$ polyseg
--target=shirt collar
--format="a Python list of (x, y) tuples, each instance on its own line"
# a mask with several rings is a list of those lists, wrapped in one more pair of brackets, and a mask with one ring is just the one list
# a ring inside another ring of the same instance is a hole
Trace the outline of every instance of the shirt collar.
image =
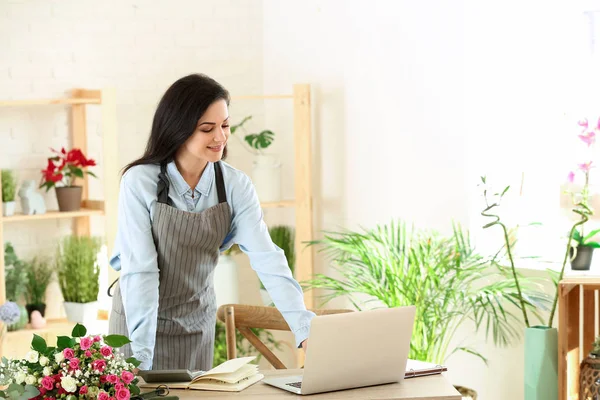
[[(178, 170), (174, 161), (171, 161), (167, 166), (167, 173), (175, 189), (180, 197), (191, 189)], [(205, 196), (208, 196), (214, 179), (214, 167), (212, 162), (208, 162), (196, 187), (195, 190)]]

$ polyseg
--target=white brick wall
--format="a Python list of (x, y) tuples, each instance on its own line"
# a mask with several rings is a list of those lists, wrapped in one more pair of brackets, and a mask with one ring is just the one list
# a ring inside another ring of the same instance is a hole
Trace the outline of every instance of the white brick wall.
[[(202, 72), (214, 77), (233, 93), (253, 94), (262, 92), (262, 0), (215, 0), (133, 1), (111, 0), (104, 1), (78, 0), (3, 0), (0, 4), (0, 99), (50, 98), (64, 95), (69, 89), (79, 87), (89, 88), (116, 87), (117, 101), (120, 164), (124, 165), (142, 152), (148, 136), (155, 107), (161, 95), (172, 82), (189, 73)], [(0, 168), (16, 168), (20, 179), (40, 179), (39, 170), (45, 167), (50, 147), (68, 146), (69, 119), (68, 108), (61, 106), (0, 108)], [(69, 221), (43, 221), (5, 225), (5, 240), (12, 242), (21, 258), (39, 254), (53, 255), (56, 241), (69, 231)], [(89, 106), (88, 113), (89, 156), (101, 162), (100, 150), (102, 143), (99, 107)], [(232, 104), (232, 117), (253, 113), (259, 121), (264, 112), (262, 102)], [(233, 143), (230, 161), (248, 166), (247, 154), (236, 150)], [(93, 181), (90, 188), (91, 197), (100, 198), (103, 191), (98, 181)], [(56, 208), (55, 194), (52, 190), (45, 197), (49, 208)], [(101, 233), (102, 220), (94, 224), (94, 231)], [(50, 317), (60, 309), (49, 310)]]

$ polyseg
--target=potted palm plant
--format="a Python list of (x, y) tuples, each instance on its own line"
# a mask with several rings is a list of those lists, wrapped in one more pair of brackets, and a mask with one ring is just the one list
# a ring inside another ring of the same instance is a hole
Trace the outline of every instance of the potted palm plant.
[[(294, 274), (295, 260), (295, 232), (292, 227), (283, 225), (277, 225), (269, 228), (269, 233), (274, 244), (284, 251), (288, 266), (290, 268), (292, 275)], [(273, 305), (271, 298), (262, 282), (260, 282), (260, 292), (262, 301), (265, 306), (269, 306)]]
[(27, 275), (25, 296), (26, 300), (26, 307), (30, 323), (31, 321), (31, 313), (36, 310), (40, 312), (41, 316), (45, 317), (46, 302), (45, 304), (47, 286), (52, 282), (53, 272), (50, 262), (46, 259), (42, 258), (34, 258), (31, 260), (24, 263), (25, 270)]
[(58, 248), (56, 262), (59, 284), (63, 295), (65, 310), (70, 321), (84, 324), (97, 320), (97, 301), (99, 289), (99, 270), (97, 259), (101, 244), (99, 239), (94, 237), (82, 237), (73, 235), (64, 238)]
[[(359, 231), (326, 232), (323, 239), (308, 243), (317, 246), (331, 261), (337, 277), (317, 273), (315, 278), (302, 283), (305, 289), (325, 289), (322, 299), (326, 302), (340, 296), (348, 298), (357, 309), (377, 307), (417, 306), (409, 358), (441, 364), (454, 353), (464, 351), (487, 363), (485, 356), (468, 345), (453, 346), (452, 340), (458, 328), (466, 322), (472, 322), (477, 331), (484, 331), (487, 338), (492, 337), (495, 344), (506, 346), (520, 336), (519, 322), (511, 308), (518, 291), (516, 284), (511, 280), (509, 271), (501, 266), (495, 256), (491, 258), (479, 255), (471, 244), (468, 232), (455, 224), (452, 236), (442, 236), (432, 231), (418, 231), (408, 227), (401, 220)], [(528, 305), (531, 309), (550, 303), (533, 280), (523, 279), (520, 289), (527, 293), (531, 301)], [(356, 295), (368, 297), (367, 301), (359, 302)]]
[(2, 194), (2, 204), (3, 216), (11, 216), (14, 214), (15, 206), (16, 180), (13, 170), (1, 170)]

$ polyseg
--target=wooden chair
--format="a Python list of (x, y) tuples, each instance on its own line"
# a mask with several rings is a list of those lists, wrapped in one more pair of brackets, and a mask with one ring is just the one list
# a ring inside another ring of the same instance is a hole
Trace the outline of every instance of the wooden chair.
[[(244, 337), (277, 369), (286, 369), (286, 366), (273, 353), (249, 328), (257, 328), (286, 331), (290, 331), (290, 329), (280, 312), (274, 307), (256, 306), (236, 304), (227, 304), (219, 307), (217, 313), (217, 317), (220, 321), (225, 323), (226, 331), (227, 359), (231, 359), (236, 358), (236, 334), (235, 329), (237, 328)], [(324, 315), (351, 312), (354, 310), (344, 309), (317, 309), (312, 311), (317, 315)]]

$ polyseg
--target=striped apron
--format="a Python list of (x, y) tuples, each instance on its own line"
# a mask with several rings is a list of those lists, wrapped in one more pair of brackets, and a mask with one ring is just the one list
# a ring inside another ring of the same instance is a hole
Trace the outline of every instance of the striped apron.
[[(218, 161), (214, 166), (218, 196), (218, 204), (199, 213), (183, 211), (172, 206), (168, 196), (169, 184), (165, 165), (161, 166), (152, 226), (152, 232), (158, 255), (159, 281), (159, 300), (156, 339), (152, 369), (173, 369), (208, 370), (212, 368), (214, 348), (216, 313), (216, 300), (213, 282), (214, 270), (218, 262), (219, 248), (230, 229), (231, 213), (226, 198), (225, 187), (220, 164)], [(129, 336), (119, 287), (117, 283), (109, 324), (109, 333)], [(133, 355), (129, 344), (119, 349), (128, 357)], [(130, 293), (129, 296), (143, 296), (143, 293)]]

